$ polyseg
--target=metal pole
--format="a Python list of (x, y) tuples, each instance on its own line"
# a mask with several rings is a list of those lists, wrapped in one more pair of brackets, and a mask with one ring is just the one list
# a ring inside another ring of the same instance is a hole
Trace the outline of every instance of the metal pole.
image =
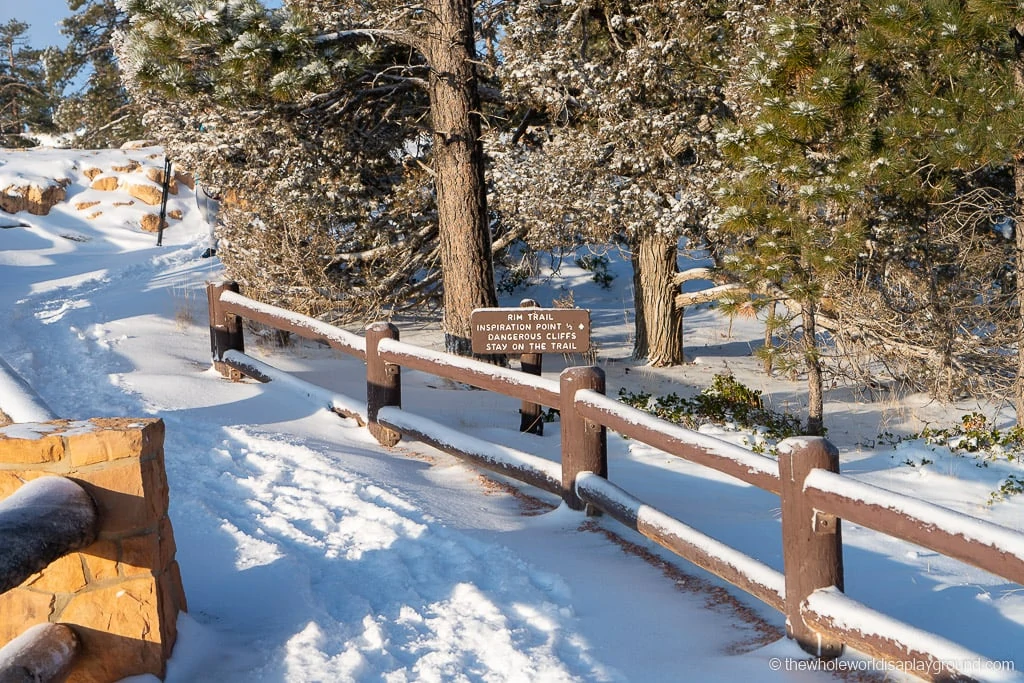
[(161, 200), (161, 205), (159, 217), (157, 246), (162, 246), (163, 233), (165, 224), (166, 210), (172, 164), (169, 158), (165, 156), (165, 162), (164, 167)]

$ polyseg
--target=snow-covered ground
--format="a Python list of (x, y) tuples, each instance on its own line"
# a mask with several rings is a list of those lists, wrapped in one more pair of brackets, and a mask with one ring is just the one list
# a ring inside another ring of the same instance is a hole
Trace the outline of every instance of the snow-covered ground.
[[(783, 636), (782, 616), (606, 519), (588, 520), (541, 492), (494, 484), (457, 460), (407, 441), (388, 452), (358, 427), (278, 384), (229, 383), (210, 369), (204, 282), (219, 278), (219, 262), (203, 256), (209, 231), (185, 186), (167, 205), (183, 214), (165, 233), (163, 248), (138, 226), (142, 206), (122, 192), (89, 190), (86, 168), (112, 169), (130, 155), (145, 165), (162, 166), (160, 151), (0, 151), (0, 186), (13, 177), (67, 177), (68, 199), (43, 216), (0, 214), (0, 234), (0, 356), (60, 417), (159, 416), (167, 423), (166, 453), (173, 524), (189, 607), (168, 672), (167, 681), (533, 681), (822, 680), (831, 674), (807, 669), (807, 658)], [(848, 523), (843, 530), (847, 595), (1024, 672), (1024, 592), (1019, 585)], [(844, 473), (1010, 527), (1024, 530), (1024, 495), (988, 505), (990, 493), (1022, 466), (1008, 459), (983, 461), (915, 440), (884, 447), (878, 434), (918, 432), (926, 424), (948, 424), (980, 406), (940, 406), (917, 396), (867, 399), (838, 388), (827, 397), (829, 436), (840, 447)], [(620, 390), (693, 395), (724, 370), (764, 394), (773, 409), (801, 410), (802, 383), (766, 378), (749, 353), (762, 336), (756, 321), (729, 321), (708, 307), (686, 313), (686, 345), (692, 364), (660, 371), (629, 360), (631, 317), (628, 268), (612, 259), (612, 288), (603, 289), (569, 260), (559, 277), (506, 296), (508, 306), (530, 296), (544, 305), (572, 290), (577, 305), (591, 309), (599, 363), (607, 372), (609, 396)], [(781, 571), (778, 497), (610, 434), (610, 479), (638, 497)], [(558, 422), (547, 424), (544, 437), (518, 434), (518, 402), (412, 371), (403, 374), (403, 407), (473, 435), (557, 460)], [(363, 363), (311, 343), (280, 349), (249, 334), (249, 354), (357, 400), (365, 396)], [(403, 340), (438, 349), (441, 339), (435, 324), (400, 324)], [(25, 402), (16, 380), (0, 384), (0, 407)], [(842, 661), (845, 669), (871, 668), (871, 662), (849, 653)], [(556, 377), (566, 360), (546, 355), (546, 375)], [(710, 428), (710, 432), (739, 443), (742, 433)]]

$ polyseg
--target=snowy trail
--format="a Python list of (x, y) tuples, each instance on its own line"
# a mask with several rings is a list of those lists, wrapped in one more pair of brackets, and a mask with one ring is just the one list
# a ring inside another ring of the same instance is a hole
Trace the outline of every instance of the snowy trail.
[(266, 618), (292, 620), (296, 633), (288, 640), (283, 663), (264, 666), (264, 675), (291, 680), (350, 680), (377, 673), (391, 680), (472, 680), (493, 675), (502, 680), (571, 680), (581, 675), (591, 680), (618, 680), (574, 641), (568, 587), (557, 577), (534, 569), (506, 549), (448, 529), (389, 489), (343, 470), (330, 454), (247, 429), (232, 428), (220, 451), (226, 476), (211, 482), (207, 501), (246, 501), (243, 510), (232, 502), (210, 513), (225, 519), (220, 530), (232, 536), (236, 546), (235, 569), (287, 572), (288, 593), (305, 592), (298, 604), (262, 605)]
[[(167, 673), (170, 683), (390, 681), (805, 681), (829, 679), (827, 672), (772, 666), (772, 662), (808, 662), (790, 641), (780, 640), (782, 616), (728, 589), (682, 562), (661, 565), (658, 549), (608, 520), (590, 526), (580, 514), (558, 508), (540, 513), (449, 457), (404, 441), (396, 451), (382, 450), (363, 429), (274, 385), (227, 382), (210, 369), (204, 282), (219, 276), (217, 259), (201, 259), (208, 233), (184, 195), (173, 200), (185, 213), (158, 250), (127, 213), (126, 193), (112, 193), (102, 220), (86, 220), (69, 205), (59, 205), (46, 217), (25, 217), (28, 228), (0, 228), (0, 355), (61, 417), (154, 416), (164, 419), (172, 520), (190, 613), (179, 618), (179, 639)], [(1017, 586), (850, 525), (844, 528), (847, 587), (853, 596), (995, 658), (1020, 660), (1024, 599)], [(612, 480), (666, 511), (780, 570), (778, 498), (634, 442), (610, 437)], [(476, 436), (557, 459), (557, 422), (540, 438), (516, 432), (518, 402), (485, 392), (467, 391), (421, 373), (403, 372), (403, 400), (410, 410)], [(939, 467), (923, 467), (936, 453), (907, 449), (864, 455), (853, 467), (866, 480), (901, 490), (927, 489), (946, 504), (974, 513), (992, 488), (993, 473), (947, 457)], [(621, 306), (581, 270), (564, 281), (604, 323), (599, 336), (608, 373), (625, 388), (669, 393), (691, 377), (746, 360), (731, 356), (659, 373), (623, 360), (628, 354)], [(303, 378), (355, 398), (364, 395), (363, 365), (311, 344), (280, 352), (247, 336), (248, 351)], [(712, 311), (687, 317), (709, 354), (721, 341)], [(1003, 524), (1020, 527), (1024, 499), (987, 511)], [(911, 458), (923, 464), (919, 469), (894, 469), (885, 460)], [(604, 534), (608, 529), (637, 544), (628, 552)], [(68, 198), (90, 192), (84, 179), (74, 177)]]
[[(600, 535), (578, 532), (581, 517), (563, 510), (525, 519), (512, 498), (485, 494), (472, 471), (459, 466), (436, 466), (383, 453), (362, 430), (315, 406), (298, 404), (276, 387), (225, 382), (208, 368), (208, 340), (201, 326), (206, 307), (200, 290), (184, 296), (197, 305), (185, 323), (173, 320), (182, 290), (198, 290), (212, 266), (197, 259), (197, 246), (168, 250), (142, 249), (117, 262), (104, 253), (102, 269), (79, 253), (78, 271), (65, 261), (57, 282), (36, 276), (34, 266), (18, 268), (4, 287), (8, 329), (0, 348), (60, 416), (80, 418), (98, 415), (156, 415), (167, 422), (167, 466), (172, 495), (171, 514), (191, 614), (182, 617), (179, 646), (169, 668), (167, 681), (577, 681), (673, 680), (678, 662), (689, 660), (721, 680), (767, 672), (764, 655), (724, 658), (724, 649), (747, 635), (728, 614), (705, 613), (704, 598), (681, 594), (654, 569), (623, 553)], [(695, 614), (705, 623), (706, 633), (666, 649), (664, 631), (686, 632)], [(627, 589), (623, 579), (638, 569), (642, 579)]]
[[(123, 309), (116, 291), (145, 291), (151, 284), (152, 270), (134, 265), (100, 279), (87, 279), (20, 299), (17, 309), (34, 311), (13, 320), (16, 334), (8, 336), (4, 353), (17, 358), (61, 414), (71, 417), (99, 414), (159, 414), (168, 422), (168, 468), (173, 491), (172, 518), (179, 531), (179, 557), (197, 622), (208, 618), (226, 642), (236, 641), (225, 674), (262, 680), (316, 681), (355, 680), (376, 672), (391, 680), (475, 680), (496, 675), (503, 680), (622, 680), (593, 660), (573, 637), (567, 588), (558, 577), (534, 570), (508, 550), (449, 530), (389, 489), (345, 471), (337, 457), (254, 427), (199, 422), (193, 409), (177, 415), (136, 389), (140, 382), (121, 350), (133, 344), (122, 319), (104, 323)], [(204, 372), (196, 381), (227, 393), (237, 387)], [(172, 661), (170, 679), (193, 680), (196, 670), (178, 672)], [(201, 667), (208, 675), (222, 667), (207, 661)], [(284, 643), (275, 643), (283, 630), (295, 633)], [(151, 349), (149, 360), (160, 362)]]

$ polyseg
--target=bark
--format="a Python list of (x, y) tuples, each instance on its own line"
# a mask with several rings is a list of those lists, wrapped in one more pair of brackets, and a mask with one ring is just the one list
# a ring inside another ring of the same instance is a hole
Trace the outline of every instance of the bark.
[(816, 338), (816, 303), (809, 302), (802, 307), (801, 312), (803, 327), (804, 360), (807, 373), (808, 393), (808, 418), (805, 430), (806, 435), (824, 436), (823, 403), (823, 378)]
[[(1017, 344), (1018, 348), (1017, 369), (1014, 385), (1014, 402), (1018, 425), (1022, 424), (1024, 413), (1024, 149), (1016, 149), (1014, 153), (1015, 214), (1014, 218), (1016, 285), (1016, 291), (1018, 302), (1018, 323)], [(1010, 30), (1015, 44), (1015, 55), (1014, 66), (1015, 88), (1018, 94), (1024, 95), (1024, 23)]]
[(634, 238), (632, 246), (635, 316), (635, 337), (633, 357), (637, 359), (647, 358), (649, 364), (655, 366), (677, 365), (684, 362), (682, 331), (682, 309), (675, 306), (677, 263), (677, 241), (675, 237), (653, 233)]
[(473, 24), (473, 6), (471, 0), (430, 0), (426, 14), (428, 21), (425, 51), (430, 67), (429, 92), (433, 130), (434, 163), (440, 243), (441, 266), (444, 280), (443, 321), (446, 348), (449, 352), (465, 355), (471, 355), (470, 315), (475, 308), (497, 306), (486, 204), (483, 149), (481, 139), (480, 102), (474, 65), (475, 55)]

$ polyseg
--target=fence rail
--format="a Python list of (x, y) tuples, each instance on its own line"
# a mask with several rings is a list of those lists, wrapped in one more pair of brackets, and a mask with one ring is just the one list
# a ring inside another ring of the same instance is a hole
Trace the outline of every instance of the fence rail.
[(0, 358), (0, 426), (12, 422), (43, 422), (55, 419), (54, 413), (31, 387), (7, 362)]
[(65, 624), (44, 623), (32, 626), (0, 650), (0, 683), (57, 683), (65, 680), (71, 671), (81, 647), (80, 641), (74, 631)]
[(70, 479), (53, 476), (36, 479), (24, 484), (12, 495), (0, 502), (0, 547), (4, 548), (0, 556), (0, 594), (19, 585), (29, 577), (68, 553), (91, 544), (97, 536), (97, 515), (95, 503), (82, 487)]
[[(91, 544), (98, 535), (98, 520), (96, 504), (88, 493), (77, 483), (64, 477), (50, 476), (35, 479), (23, 485), (13, 494), (0, 503), (0, 593), (4, 593), (20, 585), (27, 579), (64, 555)], [(79, 650), (79, 640), (70, 628), (61, 624), (42, 624), (27, 630), (0, 650), (0, 683), (60, 681), (66, 677)]]
[[(392, 446), (407, 435), (479, 465), (561, 496), (568, 507), (610, 517), (765, 602), (786, 615), (787, 633), (806, 651), (825, 660), (840, 656), (846, 643), (875, 656), (901, 663), (900, 669), (931, 680), (1002, 680), (1006, 677), (993, 662), (948, 641), (882, 615), (843, 594), (841, 519), (846, 519), (903, 540), (923, 545), (1018, 583), (1024, 583), (1024, 534), (839, 475), (838, 451), (826, 440), (812, 436), (789, 439), (780, 444), (779, 461), (667, 422), (606, 397), (603, 371), (596, 367), (575, 367), (564, 370), (557, 381), (399, 342), (399, 330), (390, 323), (369, 324), (363, 344), (349, 338), (354, 335), (297, 314), (249, 300), (237, 293), (237, 286), (227, 283), (209, 286), (211, 342), (214, 363), (225, 375), (239, 371), (266, 382), (275, 373), (239, 362), (244, 347), (239, 316), (246, 315), (263, 324), (327, 343), (367, 362), (366, 421), (371, 433), (384, 445)], [(779, 572), (653, 508), (607, 480), (607, 429), (781, 496), (784, 572)], [(532, 404), (559, 408), (561, 424), (561, 464), (474, 438), (401, 409), (401, 368), (413, 369), (499, 393)], [(975, 664), (969, 671), (957, 667), (957, 662)]]

